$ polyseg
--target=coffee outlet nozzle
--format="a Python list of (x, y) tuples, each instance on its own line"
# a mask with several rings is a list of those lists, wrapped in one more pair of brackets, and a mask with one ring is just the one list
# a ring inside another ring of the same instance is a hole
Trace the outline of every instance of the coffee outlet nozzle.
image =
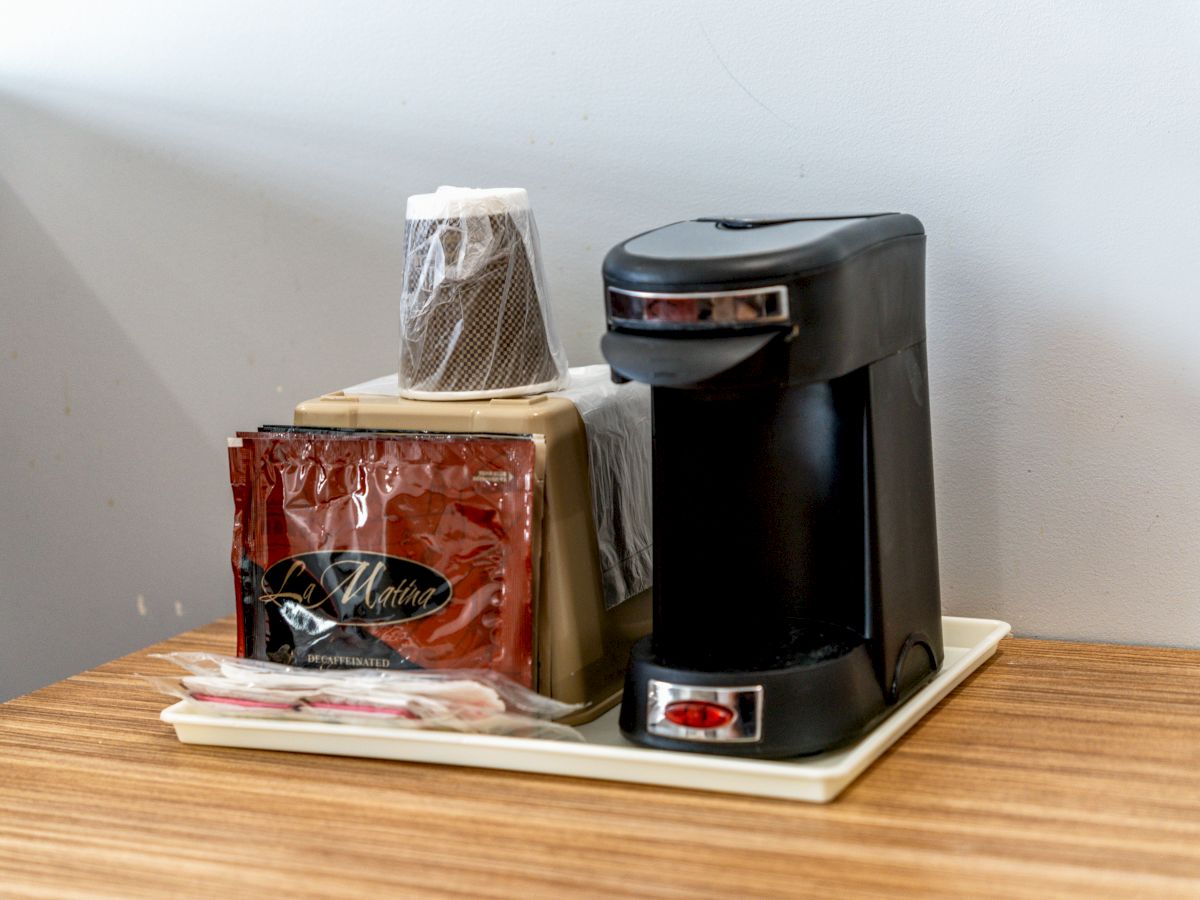
[(653, 419), (653, 632), (632, 649), (621, 713), (621, 730), (636, 743), (660, 748), (770, 758), (817, 753), (858, 739), (932, 677), (943, 660), (925, 339), (924, 228), (912, 215), (887, 213), (826, 216), (775, 216), (708, 218), (674, 223), (631, 238), (610, 250), (603, 264), (608, 327), (601, 346), (615, 378), (651, 384)]

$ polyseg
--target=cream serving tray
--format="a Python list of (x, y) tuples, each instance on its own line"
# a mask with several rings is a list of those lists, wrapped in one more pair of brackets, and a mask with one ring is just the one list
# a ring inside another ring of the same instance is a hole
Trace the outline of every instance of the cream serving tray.
[(619, 733), (616, 708), (581, 728), (587, 743), (416, 730), (384, 730), (380, 728), (238, 717), (216, 717), (195, 713), (184, 700), (162, 711), (161, 719), (174, 727), (179, 740), (185, 743), (373, 758), (489, 768), (754, 795), (821, 803), (832, 800), (926, 713), (994, 653), (999, 642), (1011, 632), (1008, 623), (986, 619), (943, 617), (945, 661), (937, 675), (922, 689), (855, 744), (828, 753), (782, 761), (755, 760), (648, 749), (629, 744)]

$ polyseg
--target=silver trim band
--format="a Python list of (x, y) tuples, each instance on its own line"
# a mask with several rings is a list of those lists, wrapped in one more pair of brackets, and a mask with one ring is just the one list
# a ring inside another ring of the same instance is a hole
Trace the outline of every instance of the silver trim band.
[[(791, 321), (787, 287), (781, 284), (763, 287), (720, 291), (681, 293), (640, 291), (611, 287), (607, 289), (606, 301), (609, 324), (632, 327), (677, 329), (754, 327)], [(690, 310), (657, 309), (668, 314), (661, 317), (646, 314), (662, 303), (671, 304), (694, 303)], [(614, 294), (635, 302), (624, 304), (624, 309), (614, 309)]]
[[(759, 685), (731, 686), (727, 687), (680, 685), (650, 678), (647, 693), (647, 731), (652, 734), (679, 739), (708, 742), (755, 742), (761, 740), (763, 687)], [(713, 728), (696, 728), (677, 724), (667, 718), (667, 707), (680, 702), (695, 702), (718, 705), (732, 712), (734, 717), (726, 724)]]

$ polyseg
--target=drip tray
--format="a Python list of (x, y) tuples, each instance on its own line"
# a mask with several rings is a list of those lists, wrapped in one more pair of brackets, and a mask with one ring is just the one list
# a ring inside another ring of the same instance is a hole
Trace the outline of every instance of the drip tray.
[(790, 760), (760, 760), (634, 747), (619, 734), (616, 708), (581, 728), (587, 743), (426, 731), (382, 731), (378, 728), (246, 718), (224, 718), (195, 714), (184, 701), (162, 711), (161, 720), (173, 725), (180, 741), (187, 743), (479, 767), (762, 796), (819, 803), (832, 800), (914, 724), (995, 652), (998, 643), (1011, 631), (1008, 624), (997, 620), (943, 617), (944, 665), (934, 678), (856, 743), (827, 753)]

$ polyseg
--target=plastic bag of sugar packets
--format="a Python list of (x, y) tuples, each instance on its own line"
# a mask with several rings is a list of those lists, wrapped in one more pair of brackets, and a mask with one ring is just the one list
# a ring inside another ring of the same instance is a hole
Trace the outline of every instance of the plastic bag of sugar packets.
[(578, 741), (584, 740), (577, 729), (552, 721), (579, 708), (540, 695), (493, 671), (341, 669), (316, 670), (213, 654), (178, 652), (158, 655), (188, 672), (177, 679), (157, 677), (148, 679), (158, 690), (185, 700), (207, 715), (281, 719), (408, 729), (422, 729)]

